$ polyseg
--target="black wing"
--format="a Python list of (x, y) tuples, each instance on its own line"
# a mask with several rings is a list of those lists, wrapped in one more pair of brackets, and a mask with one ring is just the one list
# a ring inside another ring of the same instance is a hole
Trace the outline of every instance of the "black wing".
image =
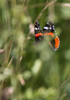
[(48, 22), (43, 29), (44, 32), (53, 32), (54, 33), (55, 32), (54, 23), (52, 22)]

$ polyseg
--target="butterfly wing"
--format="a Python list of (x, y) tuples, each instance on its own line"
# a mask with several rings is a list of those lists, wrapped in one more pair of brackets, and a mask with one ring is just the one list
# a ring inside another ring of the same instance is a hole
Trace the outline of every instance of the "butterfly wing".
[(55, 35), (54, 34), (55, 31), (54, 24), (53, 22), (48, 22), (43, 29), (44, 35), (45, 36), (49, 35), (49, 36), (53, 37), (53, 38), (52, 42), (49, 42), (50, 47), (54, 50), (52, 51), (55, 51), (59, 48), (60, 42), (59, 38)]
[(55, 51), (59, 48), (60, 42), (59, 38), (56, 36), (55, 41)]
[(35, 33), (35, 41), (38, 42), (42, 40), (43, 40), (43, 35), (42, 31), (40, 27), (40, 24), (37, 22), (35, 22), (35, 29), (34, 27)]
[(54, 23), (53, 22), (49, 22), (44, 26), (43, 31), (46, 32), (50, 32), (54, 33), (55, 32)]
[(60, 42), (59, 36), (58, 38), (57, 36), (50, 42), (49, 43), (49, 44), (53, 51), (55, 51), (59, 48)]
[(43, 31), (45, 36), (48, 35), (54, 37), (55, 28), (54, 27), (54, 23), (50, 22), (49, 22), (44, 26)]

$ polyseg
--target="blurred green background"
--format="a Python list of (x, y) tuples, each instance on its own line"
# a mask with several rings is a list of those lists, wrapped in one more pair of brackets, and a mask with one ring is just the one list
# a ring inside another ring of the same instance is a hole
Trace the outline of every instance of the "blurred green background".
[(34, 23), (36, 19), (41, 12), (43, 8), (47, 5), (47, 3), (53, 1), (51, 0), (0, 0), (0, 49), (3, 50), (4, 48), (4, 52), (1, 52), (0, 55), (0, 100), (70, 100), (70, 0), (57, 0), (56, 3), (55, 3), (51, 5), (43, 12), (41, 17), (39, 18), (39, 22), (42, 28), (43, 28), (47, 21), (50, 19), (50, 20), (54, 21), (56, 30), (58, 35), (60, 39), (60, 45), (59, 49), (55, 52), (50, 49), (47, 41), (44, 42), (46, 43), (41, 43), (40, 45), (36, 46), (31, 43), (35, 41), (34, 36)]

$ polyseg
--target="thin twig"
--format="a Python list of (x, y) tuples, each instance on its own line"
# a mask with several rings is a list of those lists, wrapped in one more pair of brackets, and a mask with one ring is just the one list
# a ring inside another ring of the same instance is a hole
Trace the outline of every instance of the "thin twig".
[(23, 2), (23, 6), (25, 4), (25, 0)]
[(13, 60), (13, 57), (12, 57), (8, 64), (7, 68), (5, 69), (7, 70), (11, 64)]
[(62, 100), (67, 94), (65, 92), (60, 98), (59, 100)]
[(68, 80), (69, 82), (70, 79), (69, 78), (63, 82), (62, 83), (58, 89), (57, 88), (58, 92)]
[(70, 3), (57, 3), (56, 6), (66, 7), (70, 7)]
[(47, 4), (46, 5), (42, 10), (35, 21), (35, 22), (39, 20), (39, 19), (42, 15), (42, 14), (50, 5), (54, 4), (57, 0), (53, 0), (55, 1), (52, 1)]
[[(30, 5), (29, 4), (28, 9), (38, 8), (46, 5), (44, 4), (46, 3), (40, 3), (38, 4)], [(58, 6), (61, 7), (59, 6), (64, 7), (70, 7), (70, 3), (56, 3), (55, 6)]]
[[(11, 64), (13, 60), (13, 57), (12, 57), (8, 64), (7, 68), (6, 66), (6, 72), (7, 70)], [(1, 84), (0, 90), (0, 92), (3, 87), (4, 79)]]

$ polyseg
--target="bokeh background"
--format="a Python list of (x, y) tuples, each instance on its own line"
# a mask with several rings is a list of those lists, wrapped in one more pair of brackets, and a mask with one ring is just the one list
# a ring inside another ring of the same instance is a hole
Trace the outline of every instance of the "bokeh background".
[(70, 100), (70, 0), (58, 0), (53, 4), (52, 4), (43, 12), (41, 17), (38, 20), (42, 28), (43, 28), (46, 23), (50, 20), (51, 20), (55, 23), (55, 27), (58, 35), (60, 39), (60, 45), (59, 49), (55, 52), (51, 50), (48, 44), (47, 40), (43, 43), (42, 43), (37, 46), (32, 44), (35, 40), (34, 35), (34, 23), (38, 16), (42, 11), (42, 10), (48, 3), (52, 1), (53, 0), (0, 0), (0, 100)]

